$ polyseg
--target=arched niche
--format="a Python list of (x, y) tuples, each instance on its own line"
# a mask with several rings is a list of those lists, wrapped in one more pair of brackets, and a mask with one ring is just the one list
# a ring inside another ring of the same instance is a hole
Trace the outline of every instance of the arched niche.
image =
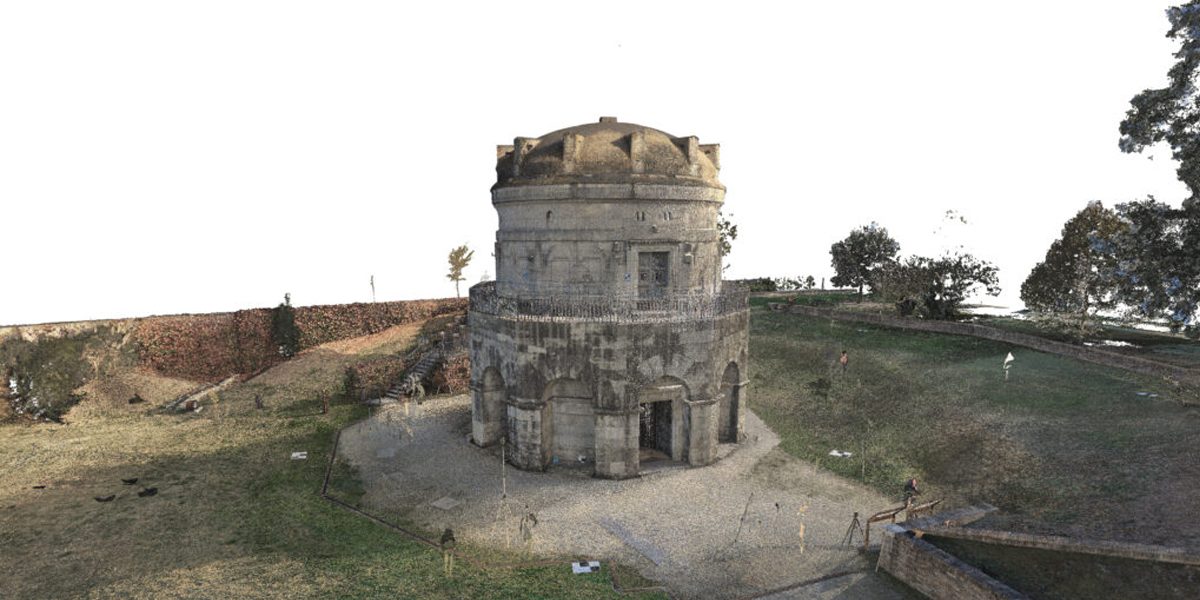
[(595, 458), (595, 418), (593, 394), (586, 384), (578, 380), (565, 378), (551, 381), (546, 387), (543, 396), (546, 408), (543, 417), (544, 437), (551, 464), (557, 459), (560, 466), (593, 466)]
[(718, 441), (722, 443), (734, 443), (738, 442), (739, 430), (740, 393), (741, 384), (740, 371), (736, 362), (730, 362), (725, 369), (721, 381), (718, 408)]

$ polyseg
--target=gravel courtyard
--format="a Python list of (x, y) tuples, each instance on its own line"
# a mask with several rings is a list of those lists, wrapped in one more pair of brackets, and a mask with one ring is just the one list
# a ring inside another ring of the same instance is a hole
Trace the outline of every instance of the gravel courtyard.
[[(470, 403), (466, 395), (430, 400), (422, 404), (388, 405), (342, 432), (338, 457), (358, 467), (365, 486), (364, 507), (400, 512), (411, 521), (435, 532), (450, 525), (460, 540), (487, 545), (520, 547), (519, 519), (528, 512), (537, 515), (532, 544), (533, 554), (619, 561), (666, 585), (674, 598), (747, 598), (837, 573), (853, 572), (767, 596), (771, 598), (918, 598), (883, 574), (874, 573), (874, 563), (840, 544), (854, 511), (867, 515), (895, 503), (865, 487), (821, 471), (778, 450), (779, 438), (751, 412), (746, 420), (746, 443), (722, 445), (720, 462), (700, 469), (669, 462), (648, 463), (638, 479), (614, 481), (591, 478), (589, 465), (552, 468), (548, 473), (530, 473), (507, 467), (508, 521), (498, 520), (501, 497), (500, 447), (481, 449), (469, 443)], [(799, 543), (801, 522), (805, 528), (803, 553)]]

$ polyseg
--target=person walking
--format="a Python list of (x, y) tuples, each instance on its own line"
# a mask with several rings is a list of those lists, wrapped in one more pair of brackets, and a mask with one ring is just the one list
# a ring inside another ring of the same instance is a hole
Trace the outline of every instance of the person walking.
[(843, 350), (839, 359), (839, 362), (841, 366), (841, 370), (842, 374), (846, 373), (848, 362), (848, 354), (846, 350)]

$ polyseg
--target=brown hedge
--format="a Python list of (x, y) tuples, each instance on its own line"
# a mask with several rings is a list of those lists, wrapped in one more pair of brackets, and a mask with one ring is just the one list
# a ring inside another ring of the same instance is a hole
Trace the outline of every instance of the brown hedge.
[[(164, 375), (202, 381), (216, 381), (233, 374), (251, 373), (283, 361), (271, 339), (271, 309), (250, 309), (229, 313), (151, 317), (139, 320), (133, 332), (141, 363)], [(375, 333), (393, 326), (466, 309), (466, 299), (448, 299), (300, 307), (296, 309), (296, 324), (301, 333), (300, 344), (302, 349), (337, 340)]]
[(466, 310), (466, 299), (453, 299), (424, 300), (378, 303), (363, 303), (301, 307), (295, 310), (295, 322), (300, 331), (300, 345), (302, 349), (337, 340), (372, 334), (396, 325), (413, 322), (449, 313)]
[(264, 368), (282, 360), (271, 342), (271, 313), (269, 309), (252, 309), (230, 313), (153, 317), (140, 320), (134, 331), (140, 363), (168, 376), (205, 381), (217, 380), (235, 373), (248, 373)]
[(467, 354), (463, 353), (451, 357), (440, 366), (434, 373), (432, 377), (432, 391), (436, 393), (450, 393), (455, 394), (464, 392), (469, 389), (470, 379), (470, 362)]
[(374, 398), (381, 397), (391, 385), (398, 382), (408, 367), (404, 357), (394, 356), (382, 356), (358, 362), (346, 368), (344, 376), (343, 391), (347, 398), (358, 399), (365, 394), (365, 398)]

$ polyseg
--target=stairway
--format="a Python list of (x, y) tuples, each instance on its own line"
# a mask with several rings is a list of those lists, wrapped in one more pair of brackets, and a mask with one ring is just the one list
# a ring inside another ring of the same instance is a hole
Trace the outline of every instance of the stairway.
[(450, 357), (466, 352), (466, 338), (465, 323), (459, 322), (450, 329), (439, 332), (437, 342), (423, 336), (414, 349), (405, 357), (410, 360), (420, 356), (413, 365), (404, 372), (397, 382), (391, 386), (380, 401), (384, 403), (399, 402), (412, 396), (413, 390), (409, 390), (409, 381), (415, 376), (426, 393), (434, 392), (430, 388), (433, 373)]
[(443, 357), (440, 349), (435, 347), (424, 353), (418, 362), (410, 368), (406, 370), (398, 382), (391, 386), (385, 394), (385, 401), (400, 401), (411, 395), (412, 390), (408, 389), (408, 382), (415, 376), (422, 386), (426, 388), (430, 385), (430, 379), (436, 368), (442, 364)]

